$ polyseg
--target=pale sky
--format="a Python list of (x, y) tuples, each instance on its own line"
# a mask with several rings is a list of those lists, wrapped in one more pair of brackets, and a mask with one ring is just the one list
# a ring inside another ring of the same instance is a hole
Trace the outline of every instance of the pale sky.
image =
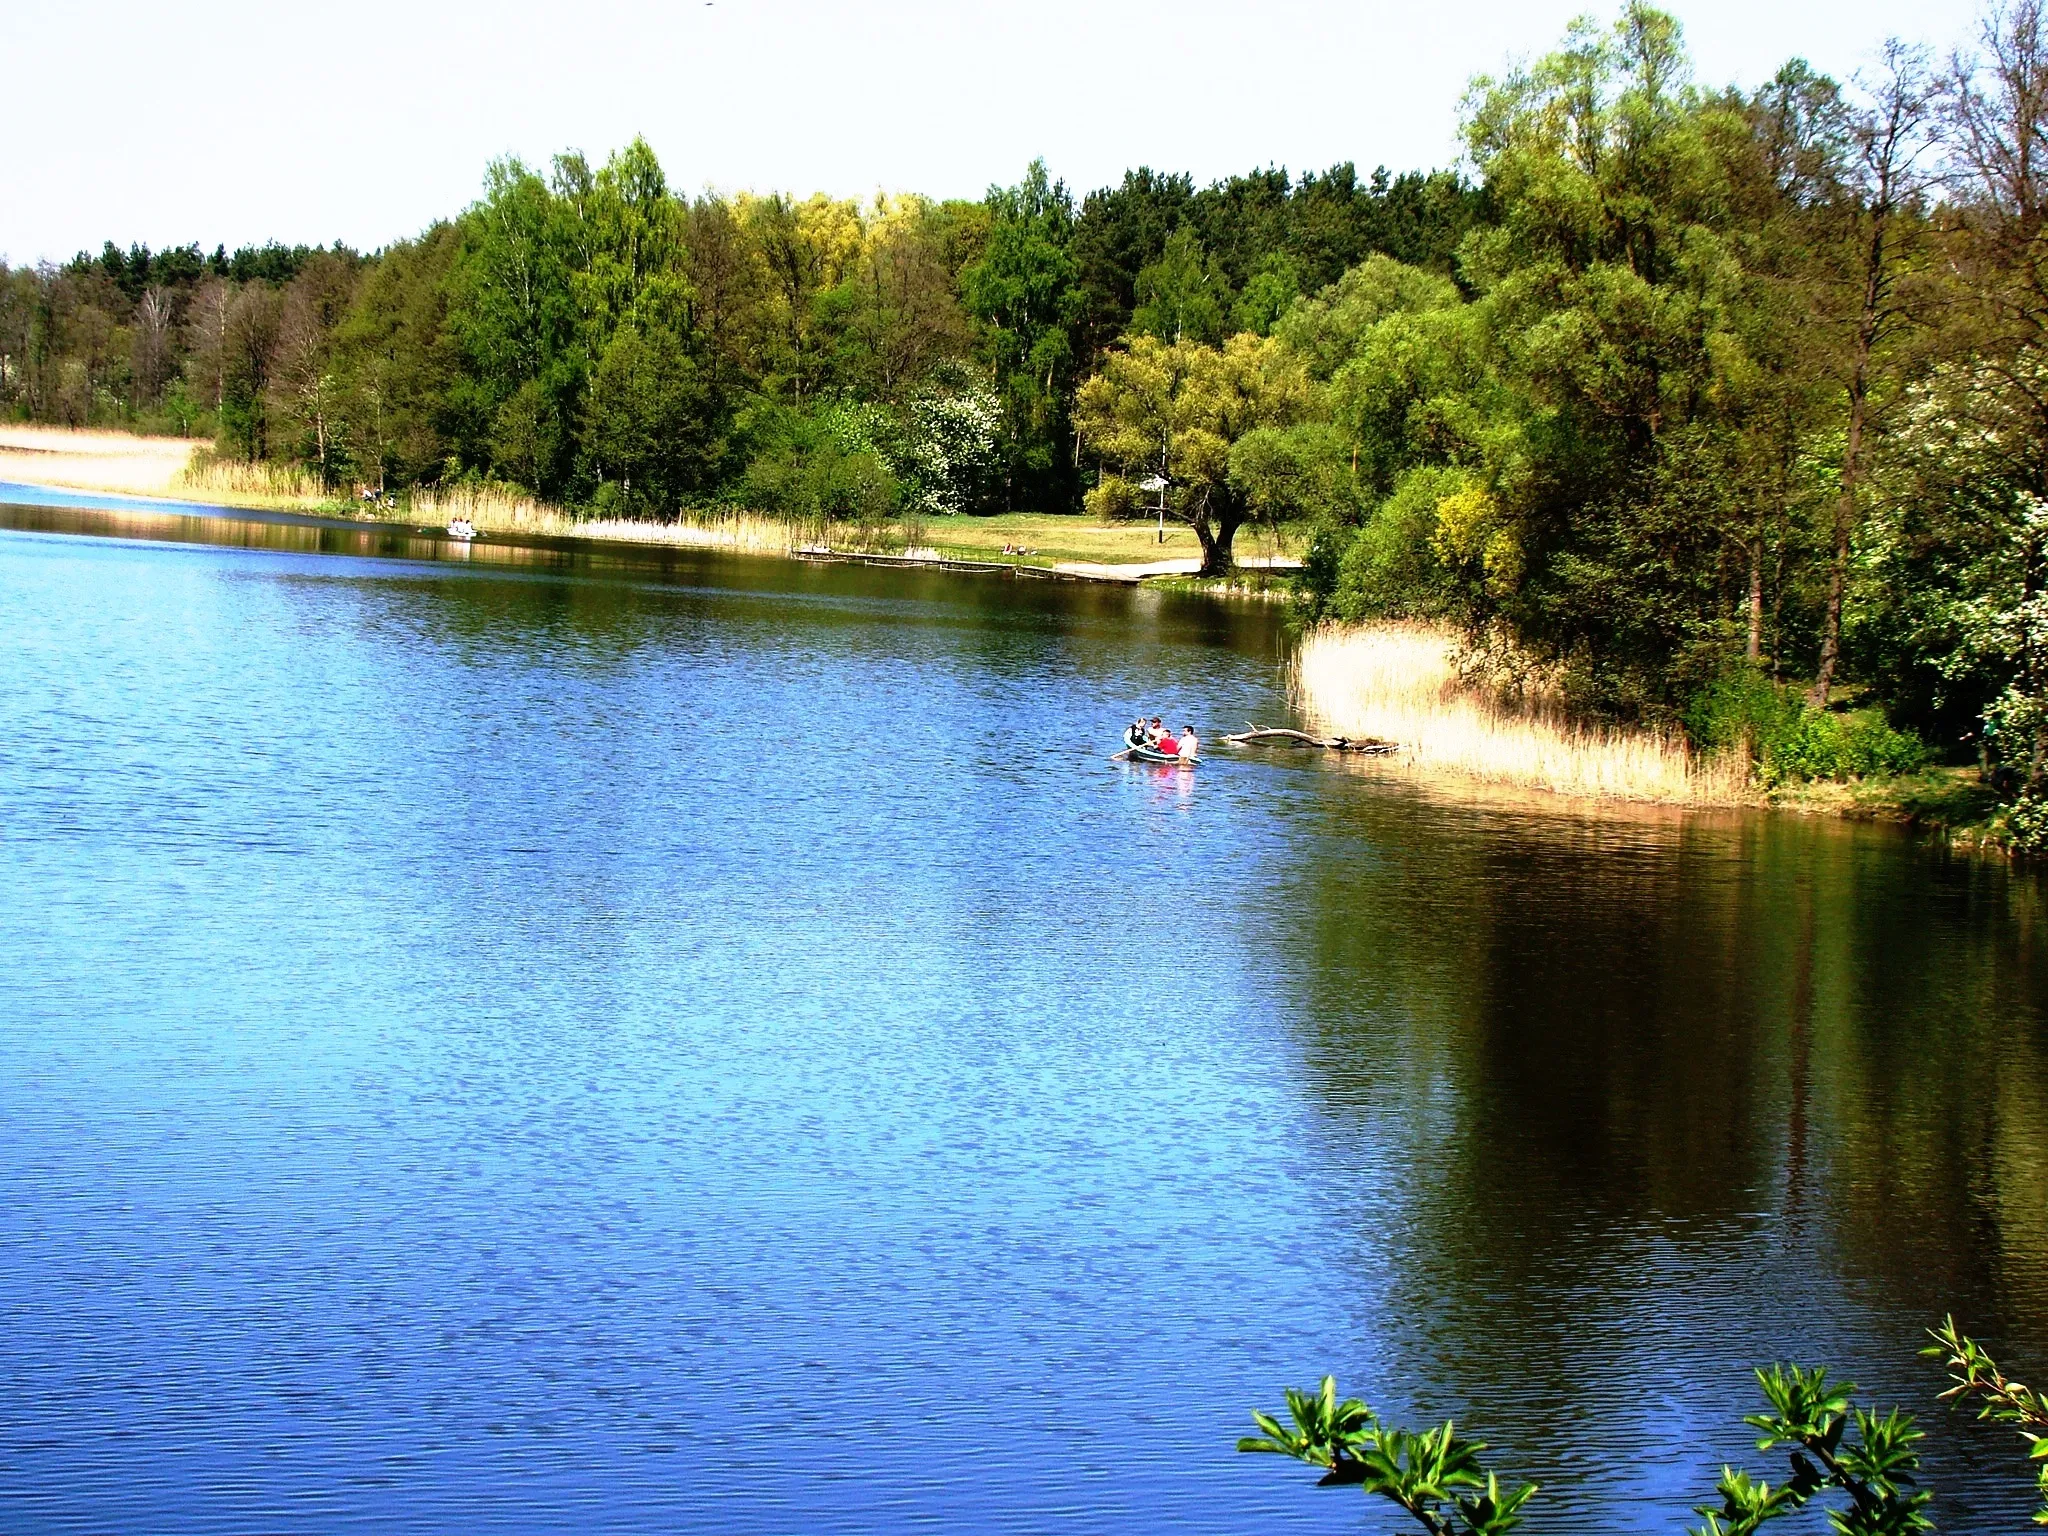
[[(1040, 155), (1078, 192), (1111, 182), (1133, 165), (1192, 171), (1200, 182), (1272, 162), (1297, 171), (1347, 160), (1405, 170), (1452, 163), (1458, 100), (1469, 77), (1550, 47), (1586, 0), (1272, 1), (1257, 5), (1194, 0), (1044, 0), (1001, 6), (886, 0), (856, 5), (807, 0), (493, 0), (352, 0), (347, 6), (223, 0), (196, 9), (150, 1), (0, 0), (0, 66), (13, 146), (0, 158), (0, 256), (19, 264), (101, 246), (344, 241), (369, 250), (457, 211), (476, 197), (487, 160), (511, 152), (537, 162), (568, 146), (597, 157), (642, 132), (677, 185), (869, 194), (881, 188), (975, 197)], [(1947, 49), (1975, 34), (1976, 0), (1678, 0), (1702, 82), (1756, 84), (1794, 53), (1845, 77), (1890, 33)]]

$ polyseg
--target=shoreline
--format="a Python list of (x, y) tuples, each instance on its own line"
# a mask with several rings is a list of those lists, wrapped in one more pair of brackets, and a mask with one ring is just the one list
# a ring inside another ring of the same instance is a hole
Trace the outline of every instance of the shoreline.
[(1511, 703), (1469, 680), (1456, 665), (1457, 636), (1422, 624), (1325, 626), (1306, 633), (1293, 659), (1289, 690), (1296, 712), (1325, 734), (1398, 742), (1402, 751), (1359, 768), (1425, 782), (1437, 779), (1546, 797), (1562, 804), (1669, 809), (1681, 813), (1752, 810), (1887, 824), (1940, 840), (1955, 851), (2018, 857), (2004, 826), (2005, 808), (1972, 768), (1935, 765), (1897, 777), (1804, 781), (1766, 787), (1744, 759), (1699, 756), (1680, 736), (1584, 723), (1554, 700), (1539, 696)]
[[(581, 519), (496, 491), (425, 492), (406, 507), (378, 506), (248, 484), (245, 465), (210, 466), (191, 472), (196, 443), (116, 433), (0, 426), (0, 481), (68, 497), (110, 499), (108, 510), (184, 515), (243, 513), (341, 529), (383, 528), (445, 542), (450, 518), (470, 517), (482, 548), (672, 548), (799, 561), (1154, 589), (1253, 600), (1285, 599), (1288, 589), (1270, 578), (1296, 564), (1283, 555), (1248, 556), (1230, 578), (1201, 579), (1193, 555), (1147, 561), (1058, 560), (946, 541), (933, 529), (914, 551), (803, 542), (787, 524), (746, 514), (656, 522)], [(2015, 857), (1997, 799), (1965, 768), (1933, 768), (1900, 779), (1802, 783), (1770, 789), (1728, 775), (1645, 733), (1586, 730), (1542, 713), (1515, 717), (1475, 705), (1470, 693), (1450, 686), (1440, 657), (1416, 655), (1350, 672), (1325, 666), (1320, 684), (1302, 668), (1320, 644), (1394, 638), (1398, 626), (1311, 634), (1296, 654), (1291, 689), (1298, 710), (1344, 734), (1402, 740), (1405, 750), (1380, 770), (1418, 779), (1433, 776), (1581, 805), (1660, 806), (1675, 810), (1749, 809), (1893, 824), (1967, 852)], [(1157, 536), (1152, 528), (1094, 527), (1047, 513), (972, 520), (983, 539), (1039, 531), (1131, 547)]]
[(374, 505), (315, 492), (294, 473), (269, 466), (199, 461), (205, 442), (111, 431), (0, 424), (0, 480), (50, 491), (239, 511), (292, 514), (356, 526), (385, 525), (439, 533), (455, 517), (467, 518), (481, 536), (509, 543), (534, 538), (705, 549), (782, 558), (845, 560), (880, 565), (1134, 586), (1153, 584), (1218, 596), (1269, 597), (1274, 576), (1300, 567), (1281, 539), (1270, 538), (1240, 559), (1231, 577), (1203, 579), (1192, 530), (1130, 523), (1098, 526), (1076, 517), (1031, 513), (930, 519), (914, 549), (879, 547), (846, 527), (825, 530), (822, 543), (805, 547), (802, 535), (785, 523), (745, 512), (684, 514), (670, 521), (580, 518), (512, 492), (489, 487), (415, 491), (403, 505)]
[[(1240, 564), (1231, 578), (1200, 578), (1196, 560), (1123, 565), (1099, 562), (1033, 562), (1027, 559), (978, 559), (932, 550), (905, 552), (843, 544), (803, 545), (780, 533), (772, 539), (755, 536), (761, 520), (745, 515), (730, 519), (679, 518), (668, 522), (564, 519), (560, 528), (508, 527), (473, 518), (474, 545), (541, 548), (567, 545), (694, 550), (812, 564), (859, 564), (874, 567), (1156, 589), (1249, 599), (1285, 598), (1285, 588), (1262, 584), (1265, 578), (1294, 568), (1291, 562), (1254, 557)], [(11, 463), (0, 464), (0, 485), (85, 499), (105, 498), (104, 510), (171, 515), (244, 515), (290, 519), (338, 529), (384, 528), (446, 541), (452, 539), (446, 517), (423, 517), (418, 508), (366, 510), (351, 502), (243, 492), (144, 492), (25, 476)]]

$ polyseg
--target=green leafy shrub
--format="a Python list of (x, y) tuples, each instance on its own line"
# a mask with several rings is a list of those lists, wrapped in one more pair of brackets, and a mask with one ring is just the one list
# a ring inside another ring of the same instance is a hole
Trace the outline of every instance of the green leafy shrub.
[(1728, 668), (1695, 695), (1685, 714), (1685, 727), (1694, 746), (1702, 752), (1717, 752), (1747, 745), (1753, 758), (1760, 755), (1761, 744), (1780, 735), (1802, 706), (1754, 665)]
[(2033, 853), (2048, 851), (2048, 801), (2036, 795), (2023, 793), (2005, 813), (2004, 829), (2015, 846)]
[(1383, 1425), (1371, 1409), (1357, 1399), (1337, 1400), (1334, 1377), (1325, 1376), (1314, 1394), (1288, 1389), (1285, 1395), (1292, 1426), (1283, 1426), (1275, 1417), (1255, 1411), (1252, 1418), (1262, 1433), (1238, 1440), (1239, 1451), (1278, 1454), (1324, 1469), (1323, 1485), (1356, 1485), (1403, 1508), (1434, 1536), (1503, 1536), (1520, 1522), (1522, 1506), (1538, 1491), (1534, 1483), (1503, 1490), (1496, 1474), (1483, 1469), (1479, 1459), (1485, 1445), (1458, 1437), (1453, 1423), (1418, 1433)]
[(1139, 515), (1145, 508), (1135, 482), (1118, 475), (1105, 473), (1098, 482), (1084, 497), (1084, 508), (1088, 515), (1101, 524)]
[(1840, 714), (1816, 709), (1751, 666), (1731, 669), (1696, 695), (1685, 717), (1689, 737), (1704, 752), (1746, 749), (1767, 786), (1810, 780), (1845, 780), (1913, 773), (1927, 764), (1927, 746), (1914, 734), (1891, 727), (1875, 709)]
[[(1786, 1452), (1789, 1477), (1777, 1487), (1743, 1469), (1724, 1465), (1714, 1491), (1719, 1501), (1694, 1506), (1703, 1523), (1688, 1536), (1752, 1536), (1763, 1524), (1818, 1502), (1840, 1536), (1915, 1536), (1933, 1526), (1925, 1511), (1934, 1495), (1918, 1486), (1924, 1432), (1898, 1408), (1882, 1413), (1855, 1403), (1856, 1386), (1830, 1380), (1826, 1368), (1776, 1365), (1753, 1373), (1769, 1410), (1743, 1419), (1757, 1433), (1757, 1450)], [(1261, 1433), (1238, 1440), (1238, 1451), (1284, 1455), (1323, 1471), (1319, 1486), (1354, 1486), (1400, 1506), (1431, 1536), (1501, 1536), (1521, 1522), (1523, 1507), (1538, 1490), (1532, 1483), (1505, 1489), (1479, 1462), (1484, 1446), (1458, 1437), (1451, 1422), (1420, 1434), (1386, 1426), (1363, 1401), (1338, 1398), (1334, 1378), (1325, 1376), (1315, 1391), (1285, 1390), (1288, 1423), (1256, 1409), (1251, 1416)], [(1935, 1343), (1919, 1353), (1944, 1365), (1950, 1385), (1938, 1397), (1954, 1406), (1975, 1405), (1978, 1419), (2014, 1428), (2039, 1468), (2042, 1503), (2034, 1522), (2048, 1526), (2048, 1396), (2004, 1375), (1993, 1358), (1950, 1318), (1927, 1334)]]
[(2048, 1527), (2048, 1395), (2006, 1376), (1991, 1356), (1975, 1340), (1960, 1332), (1951, 1314), (1938, 1329), (1928, 1330), (1935, 1344), (1920, 1351), (1923, 1357), (1940, 1361), (1948, 1371), (1951, 1386), (1939, 1396), (1953, 1406), (1974, 1402), (1978, 1408), (1977, 1419), (2013, 1426), (2029, 1449), (2029, 1459), (2041, 1463), (2036, 1481), (2042, 1504), (2033, 1517), (2035, 1523)]
[[(1933, 1495), (1917, 1486), (1923, 1432), (1897, 1408), (1883, 1414), (1854, 1404), (1854, 1385), (1831, 1382), (1825, 1368), (1777, 1366), (1755, 1372), (1769, 1411), (1744, 1418), (1759, 1434), (1757, 1449), (1787, 1451), (1790, 1477), (1779, 1486), (1725, 1465), (1715, 1488), (1718, 1501), (1695, 1507), (1703, 1522), (1691, 1536), (1750, 1536), (1764, 1524), (1818, 1500), (1826, 1501), (1829, 1524), (1845, 1536), (1911, 1536), (1932, 1526), (1923, 1510)], [(1326, 1376), (1314, 1392), (1286, 1391), (1289, 1425), (1261, 1411), (1252, 1413), (1260, 1434), (1239, 1439), (1238, 1450), (1283, 1455), (1323, 1470), (1320, 1486), (1356, 1486), (1401, 1508), (1430, 1536), (1503, 1536), (1520, 1523), (1536, 1484), (1504, 1486), (1480, 1461), (1485, 1446), (1459, 1437), (1452, 1422), (1420, 1433), (1387, 1426), (1359, 1399), (1338, 1399), (1334, 1379)], [(1982, 1371), (1949, 1394), (1993, 1395)], [(2022, 1414), (1988, 1408), (1985, 1416), (2032, 1422)], [(2006, 1403), (2014, 1393), (1998, 1378)]]
[(1926, 765), (1927, 749), (1916, 735), (1891, 728), (1874, 709), (1837, 716), (1802, 707), (1787, 729), (1765, 744), (1764, 769), (1767, 780), (1774, 783), (1797, 779), (1849, 779), (1910, 773)]
[(1744, 1418), (1759, 1433), (1759, 1451), (1788, 1450), (1791, 1478), (1778, 1488), (1737, 1468), (1725, 1466), (1716, 1488), (1720, 1503), (1695, 1506), (1703, 1521), (1694, 1536), (1747, 1536), (1767, 1521), (1793, 1511), (1831, 1490), (1847, 1496), (1847, 1507), (1829, 1509), (1830, 1524), (1845, 1536), (1906, 1536), (1933, 1526), (1922, 1511), (1933, 1495), (1915, 1487), (1920, 1461), (1917, 1445), (1925, 1437), (1911, 1417), (1894, 1408), (1887, 1415), (1853, 1405), (1854, 1385), (1829, 1382), (1827, 1369), (1793, 1366), (1776, 1366), (1754, 1373), (1771, 1411)]
[(903, 487), (889, 467), (880, 442), (889, 423), (879, 413), (858, 408), (827, 408), (814, 414), (783, 411), (764, 414), (756, 430), (759, 444), (741, 479), (746, 504), (763, 514), (782, 518), (806, 533), (821, 537), (833, 523), (855, 524), (865, 539), (876, 539), (899, 509)]
[(1405, 475), (1395, 489), (1352, 536), (1338, 558), (1327, 609), (1337, 618), (1352, 621), (1382, 618), (1430, 618), (1444, 616), (1453, 610), (1456, 583), (1439, 556), (1435, 543), (1439, 531), (1438, 504), (1470, 488), (1462, 471), (1438, 466), (1420, 466)]

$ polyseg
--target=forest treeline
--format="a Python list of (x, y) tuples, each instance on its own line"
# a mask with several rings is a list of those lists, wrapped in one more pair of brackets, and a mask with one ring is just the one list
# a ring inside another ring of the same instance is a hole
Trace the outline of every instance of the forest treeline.
[[(0, 403), (19, 418), (211, 433), (225, 454), (298, 463), (335, 488), (489, 480), (577, 509), (655, 518), (722, 504), (820, 522), (1010, 509), (1168, 515), (1193, 524), (1214, 570), (1227, 568), (1236, 529), (1263, 520), (1313, 529), (1303, 600), (1319, 616), (1424, 619), (1461, 626), (1478, 654), (1545, 677), (1588, 712), (1684, 725), (1701, 745), (1747, 744), (1769, 774), (1907, 768), (1924, 750), (1979, 758), (2020, 800), (2021, 830), (2048, 789), (2048, 60), (2039, 0), (2004, 6), (1953, 56), (1888, 43), (1858, 79), (1836, 82), (1796, 60), (1751, 92), (1696, 82), (1674, 18), (1634, 3), (1612, 24), (1577, 23), (1553, 53), (1473, 84), (1463, 107), (1463, 172), (1254, 172), (1208, 185), (1145, 169), (1078, 199), (1040, 163), (979, 201), (680, 194), (643, 141), (604, 161), (497, 162), (471, 208), (373, 256), (339, 249), (120, 251), (0, 276)], [(1852, 731), (1838, 715), (1845, 693), (1886, 716)]]
[(296, 462), (336, 487), (483, 478), (521, 487), (549, 501), (635, 516), (799, 492), (786, 478), (878, 480), (889, 499), (916, 498), (933, 511), (1076, 510), (1087, 479), (1072, 427), (1075, 384), (1133, 325), (1213, 344), (1239, 328), (1267, 334), (1280, 313), (1375, 252), (1447, 272), (1485, 197), (1454, 175), (1257, 172), (1199, 189), (1188, 176), (1140, 170), (1078, 201), (1040, 165), (980, 202), (677, 193), (649, 145), (637, 140), (599, 166), (567, 153), (543, 171), (510, 159), (490, 166), (483, 198), (455, 218), (376, 254), (275, 246), (236, 252), (107, 247), (61, 266), (0, 273), (0, 401), (20, 419), (71, 425), (110, 424), (217, 436), (224, 455)]

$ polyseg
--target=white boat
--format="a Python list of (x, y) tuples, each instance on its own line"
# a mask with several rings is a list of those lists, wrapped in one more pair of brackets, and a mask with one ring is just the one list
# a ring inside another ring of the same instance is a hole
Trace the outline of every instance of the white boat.
[(452, 538), (463, 541), (473, 540), (477, 534), (473, 522), (466, 518), (455, 518), (447, 525), (447, 533)]

